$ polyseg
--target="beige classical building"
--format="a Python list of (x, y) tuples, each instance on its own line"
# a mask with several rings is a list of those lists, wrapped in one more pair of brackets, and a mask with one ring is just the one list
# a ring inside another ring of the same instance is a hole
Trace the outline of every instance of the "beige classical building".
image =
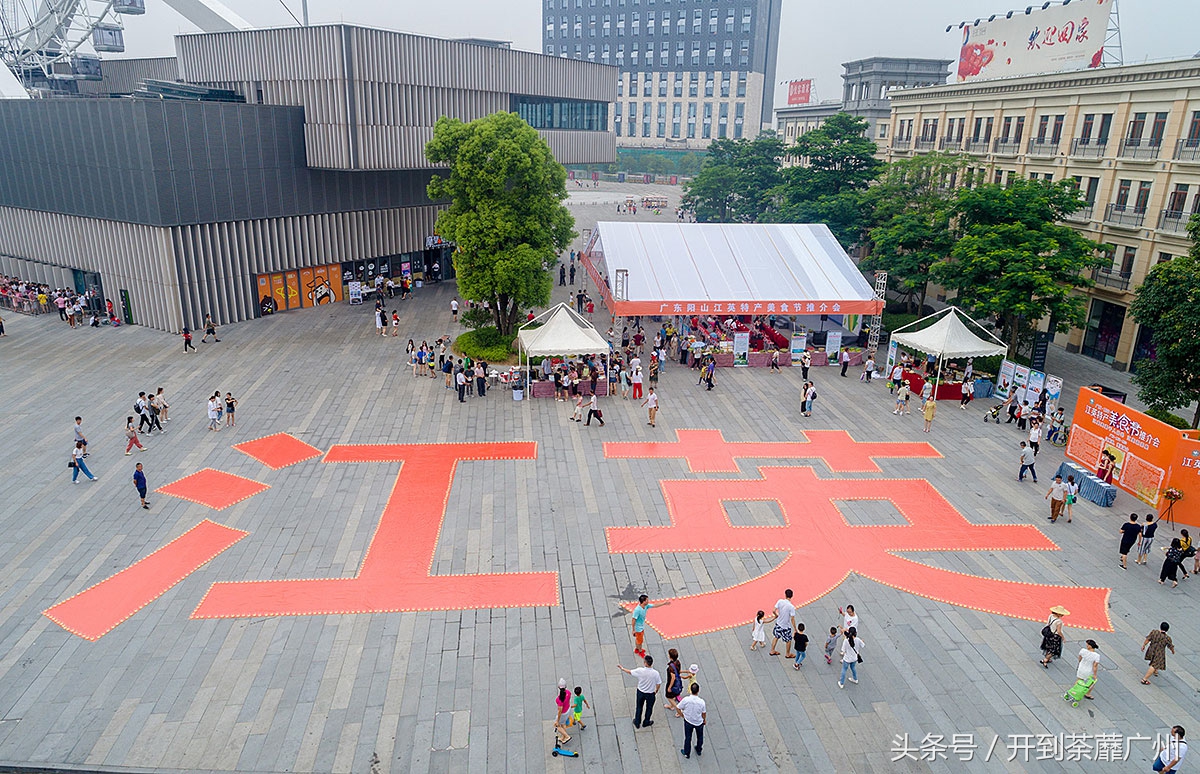
[(1005, 182), (1016, 176), (1051, 180), (1076, 179), (1089, 204), (1067, 222), (1091, 238), (1114, 246), (1111, 265), (1094, 272), (1095, 287), (1088, 290), (1087, 325), (1058, 336), (1058, 343), (1124, 370), (1152, 353), (1149, 330), (1136, 325), (1127, 311), (1137, 287), (1155, 264), (1188, 251), (1186, 224), (1190, 215), (1200, 210), (1200, 58), (1165, 62), (892, 91), (890, 141), (881, 141), (880, 154), (890, 160), (937, 149), (967, 155), (972, 179)]

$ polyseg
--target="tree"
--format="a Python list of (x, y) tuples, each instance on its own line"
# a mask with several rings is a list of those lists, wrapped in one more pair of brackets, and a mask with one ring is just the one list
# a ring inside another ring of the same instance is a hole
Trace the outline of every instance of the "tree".
[(758, 222), (772, 205), (774, 189), (782, 182), (780, 163), (784, 150), (783, 142), (772, 132), (765, 132), (753, 139), (717, 139), (711, 143), (702, 167), (693, 180), (685, 186), (684, 206), (694, 210), (699, 222), (725, 222), (748, 223)]
[(908, 312), (912, 312), (915, 299), (918, 311), (924, 308), (932, 265), (950, 255), (954, 242), (950, 227), (951, 197), (949, 193), (952, 177), (965, 168), (965, 159), (948, 154), (928, 153), (894, 162), (886, 167), (877, 184), (869, 189), (863, 203), (871, 210), (876, 226), (870, 230), (871, 251), (860, 265), (864, 270), (887, 270), (890, 284), (904, 293)]
[(425, 147), (426, 157), (431, 163), (448, 165), (449, 176), (434, 176), (427, 187), (430, 198), (451, 200), (450, 206), (437, 215), (437, 234), (456, 245), (454, 260), (459, 293), (473, 302), (487, 301), (494, 312), (497, 330), (511, 336), (523, 309), (548, 304), (552, 286), (549, 271), (575, 235), (573, 217), (562, 203), (566, 198), (566, 171), (554, 158), (547, 143), (515, 113), (496, 113), (468, 123), (443, 116), (436, 123), (433, 137)]
[(784, 183), (777, 192), (780, 202), (773, 218), (780, 222), (825, 223), (845, 247), (859, 242), (870, 223), (861, 195), (877, 177), (884, 164), (875, 157), (877, 146), (866, 134), (867, 122), (842, 111), (829, 118), (819, 127), (801, 136), (787, 152), (801, 159), (800, 164), (784, 170)]
[(947, 288), (957, 291), (959, 302), (998, 319), (1012, 354), (1035, 323), (1049, 314), (1051, 329), (1062, 333), (1084, 322), (1086, 298), (1074, 291), (1092, 284), (1083, 273), (1107, 262), (1098, 252), (1106, 247), (1057, 222), (1085, 204), (1080, 193), (1071, 181), (1052, 182), (1017, 179), (1008, 187), (992, 184), (958, 190), (952, 210), (957, 240), (948, 259), (934, 264), (931, 277)]
[[(1138, 388), (1139, 398), (1152, 408), (1169, 411), (1200, 400), (1200, 358), (1196, 358), (1195, 343), (1200, 324), (1200, 216), (1193, 215), (1187, 227), (1192, 243), (1188, 255), (1176, 257), (1154, 267), (1137, 291), (1130, 309), (1135, 322), (1150, 329), (1154, 353), (1152, 357), (1139, 360), (1131, 379)], [(1192, 428), (1200, 427), (1200, 404), (1191, 419)]]

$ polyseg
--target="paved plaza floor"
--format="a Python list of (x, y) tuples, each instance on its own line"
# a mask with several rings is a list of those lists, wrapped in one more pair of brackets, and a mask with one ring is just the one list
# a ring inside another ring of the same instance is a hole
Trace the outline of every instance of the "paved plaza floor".
[[(1048, 523), (1044, 494), (1063, 453), (1046, 445), (1038, 458), (1040, 484), (1016, 482), (1018, 432), (981, 421), (987, 400), (964, 412), (944, 401), (929, 435), (917, 416), (894, 417), (887, 388), (813, 368), (819, 396), (811, 419), (798, 412), (799, 371), (719, 370), (715, 391), (703, 391), (682, 366), (665, 368), (657, 428), (633, 402), (604, 400), (605, 427), (576, 425), (562, 402), (514, 400), (501, 388), (460, 405), (440, 379), (414, 378), (403, 362), (404, 342), (459, 332), (448, 312), (453, 286), (444, 283), (400, 304), (401, 338), (375, 337), (370, 305), (294, 312), (220, 329), (222, 341), (185, 356), (179, 338), (135, 327), (71, 330), (55, 319), (8, 316), (0, 350), (4, 420), (0, 434), (0, 764), (97, 771), (275, 772), (1120, 771), (1149, 768), (1152, 738), (1176, 723), (1197, 731), (1195, 578), (1172, 591), (1156, 584), (1158, 566), (1118, 568), (1116, 532), (1131, 510), (1148, 511), (1123, 492), (1111, 510), (1080, 502), (1073, 523)], [(627, 606), (639, 593), (679, 602), (650, 612), (647, 648), (662, 668), (668, 646), (695, 665), (709, 713), (703, 758), (681, 756), (682, 724), (658, 706), (653, 728), (633, 729), (634, 683), (616, 667), (634, 665)], [(795, 587), (812, 645), (803, 669), (748, 646), (754, 612), (771, 609), (785, 586)], [(821, 654), (825, 634), (847, 602), (857, 607), (864, 646), (860, 682), (841, 689)], [(148, 452), (125, 458), (122, 429), (138, 391), (161, 386), (171, 405), (167, 434), (144, 437)], [(584, 688), (592, 707), (569, 745), (581, 758), (552, 757), (554, 695), (559, 677)], [(1046, 671), (1037, 664), (1040, 622), (984, 609), (1038, 617), (1046, 599), (1070, 600), (1065, 658)], [(1083, 638), (1099, 641), (1104, 669), (1092, 700), (1076, 708), (1063, 700)], [(1142, 637), (1165, 618), (1179, 652), (1153, 686), (1140, 685)], [(67, 464), (73, 416), (83, 415), (96, 481), (72, 485)], [(237, 428), (206, 430), (205, 399), (216, 389), (239, 397)], [(1069, 398), (1091, 374), (1080, 358), (1054, 353)], [(135, 461), (145, 465), (152, 508), (142, 511), (130, 478)]]

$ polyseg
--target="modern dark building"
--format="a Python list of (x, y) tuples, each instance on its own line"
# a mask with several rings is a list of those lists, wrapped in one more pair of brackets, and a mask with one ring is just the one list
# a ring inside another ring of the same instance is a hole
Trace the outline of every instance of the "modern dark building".
[[(340, 25), (186, 35), (176, 38), (178, 58), (138, 60), (105, 68), (106, 80), (95, 83), (96, 94), (148, 96), (0, 101), (0, 273), (98, 292), (128, 308), (135, 323), (172, 331), (198, 324), (207, 312), (223, 323), (256, 317), (266, 308), (281, 311), (335, 302), (348, 296), (351, 281), (406, 272), (425, 280), (434, 261), (448, 274), (447, 249), (432, 231), (440, 203), (428, 200), (425, 186), (437, 170), (424, 160), (423, 148), (442, 114), (470, 120), (499, 111), (518, 112), (540, 131), (561, 163), (602, 163), (615, 158), (614, 136), (607, 128), (609, 103), (615, 98), (615, 69), (502, 48)], [(173, 70), (175, 82), (159, 80)]]
[(754, 137), (772, 121), (781, 0), (714, 0), (704, 3), (673, 0), (543, 0), (543, 49), (546, 54), (614, 65), (620, 70), (617, 100), (611, 123), (619, 145), (681, 149), (706, 147), (712, 139)]
[[(841, 100), (827, 100), (811, 104), (782, 107), (774, 110), (778, 134), (789, 144), (807, 132), (818, 127), (831, 116), (844, 111), (867, 120), (869, 136), (882, 146), (886, 143), (891, 114), (888, 92), (897, 89), (945, 84), (952, 60), (876, 57), (843, 63), (843, 91)], [(788, 158), (788, 163), (795, 163), (795, 159)]]

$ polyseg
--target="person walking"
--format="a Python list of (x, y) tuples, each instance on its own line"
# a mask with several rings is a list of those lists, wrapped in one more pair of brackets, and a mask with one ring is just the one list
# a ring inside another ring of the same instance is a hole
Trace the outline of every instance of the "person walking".
[(459, 303), (456, 297), (453, 297), (450, 303), (450, 309), (452, 313), (452, 322), (458, 322)]
[(1140, 682), (1145, 685), (1150, 685), (1150, 679), (1161, 670), (1166, 670), (1166, 652), (1168, 648), (1174, 656), (1175, 651), (1171, 637), (1167, 633), (1170, 628), (1169, 622), (1162, 621), (1157, 629), (1151, 631), (1144, 640), (1140, 649), (1144, 651), (1144, 659), (1149, 662), (1148, 669)]
[(572, 287), (575, 284), (576, 266), (572, 263), (569, 269), (569, 283)]
[(1065, 500), (1067, 519), (1068, 524), (1072, 522), (1073, 512), (1073, 506), (1077, 500), (1079, 489), (1079, 484), (1075, 482), (1074, 475), (1068, 475), (1066, 483), (1067, 489)]
[(1069, 610), (1059, 605), (1051, 608), (1047, 622), (1041, 632), (1042, 636), (1041, 649), (1043, 656), (1040, 662), (1044, 668), (1049, 668), (1049, 663), (1056, 658), (1061, 658), (1063, 641), (1062, 632), (1064, 616), (1069, 615)]
[(1098, 645), (1093, 639), (1085, 640), (1085, 647), (1079, 650), (1076, 676), (1077, 680), (1093, 680), (1091, 685), (1083, 696), (1088, 700), (1093, 700), (1092, 691), (1098, 678), (1098, 673), (1100, 658)]
[(639, 596), (638, 603), (632, 611), (632, 630), (634, 642), (634, 654), (642, 656), (646, 656), (644, 645), (644, 631), (646, 623), (646, 616), (650, 608), (668, 606), (670, 602), (650, 603), (648, 595), (644, 594)]
[(793, 595), (793, 589), (785, 589), (783, 598), (779, 599), (774, 607), (774, 624), (772, 632), (773, 638), (769, 655), (780, 655), (777, 648), (780, 638), (785, 642), (785, 658), (794, 658), (792, 649), (795, 626), (795, 606), (792, 601)]
[(1025, 441), (1021, 441), (1020, 446), (1021, 450), (1020, 455), (1020, 469), (1018, 477), (1018, 481), (1023, 482), (1026, 472), (1031, 473), (1034, 484), (1038, 482), (1035, 466), (1035, 456), (1032, 449), (1030, 449)]
[(803, 409), (802, 414), (806, 417), (811, 417), (814, 403), (817, 396), (817, 391), (813, 382), (805, 382), (802, 391), (802, 401)]
[(139, 496), (142, 509), (149, 509), (149, 505), (146, 500), (147, 488), (147, 483), (142, 464), (137, 462), (133, 476), (133, 482)]
[(80, 416), (76, 416), (74, 426), (73, 424), (74, 440), (77, 444), (82, 442), (86, 457), (87, 440), (82, 430), (82, 419)]
[(184, 351), (186, 355), (189, 351), (195, 353), (197, 350), (192, 342), (192, 333), (190, 329), (185, 326), (181, 330), (181, 334), (184, 344)]
[(923, 432), (927, 433), (931, 432), (931, 426), (937, 411), (937, 402), (932, 398), (927, 398), (922, 407), (922, 412), (924, 420), (924, 427)]
[(89, 480), (93, 481), (98, 480), (98, 477), (92, 474), (84, 461), (84, 457), (86, 456), (84, 446), (82, 442), (76, 442), (72, 451), (72, 457), (69, 465), (72, 469), (72, 482), (78, 485), (78, 476), (81, 471)]
[(169, 404), (166, 399), (164, 387), (159, 387), (151, 400), (152, 405), (158, 409), (158, 415), (162, 422), (166, 422), (170, 421), (169, 415)]
[(690, 753), (692, 749), (692, 739), (694, 735), (696, 740), (694, 749), (698, 757), (702, 755), (702, 751), (704, 739), (704, 728), (706, 724), (706, 702), (700, 698), (700, 684), (693, 682), (691, 686), (689, 695), (679, 702), (676, 709), (676, 715), (684, 720), (684, 743), (680, 753), (686, 758), (690, 758)]
[(212, 318), (211, 314), (206, 314), (204, 322), (205, 333), (201, 340), (203, 343), (207, 343), (208, 336), (212, 335), (214, 339), (214, 343), (221, 341), (216, 335), (216, 330), (217, 326)]
[(224, 400), (226, 427), (235, 427), (235, 413), (236, 407), (239, 401), (231, 395), (228, 391), (225, 395)]
[(633, 369), (631, 378), (632, 388), (632, 399), (636, 400), (643, 397), (643, 374), (640, 365), (633, 365)]
[(133, 423), (133, 416), (128, 416), (125, 431), (125, 435), (128, 440), (127, 447), (125, 451), (125, 456), (130, 456), (132, 448), (135, 446), (141, 451), (147, 450), (141, 443), (138, 436), (138, 432)]
[(597, 397), (593, 390), (587, 405), (587, 418), (584, 426), (589, 426), (594, 417), (602, 428), (605, 425), (601, 411), (598, 406)]
[(652, 717), (656, 694), (662, 683), (662, 679), (659, 673), (653, 667), (653, 657), (646, 654), (643, 659), (644, 666), (631, 669), (626, 668), (618, 664), (618, 669), (634, 677), (637, 681), (635, 711), (633, 719), (634, 728), (649, 727), (653, 725)]
[(1130, 514), (1129, 521), (1121, 525), (1120, 530), (1121, 537), (1119, 549), (1120, 561), (1120, 566), (1123, 570), (1127, 570), (1127, 556), (1129, 552), (1133, 547), (1141, 538), (1143, 530), (1142, 525), (1138, 524), (1138, 515), (1135, 513)]
[(1146, 521), (1138, 545), (1137, 556), (1134, 563), (1143, 565), (1147, 563), (1147, 556), (1153, 543), (1154, 537), (1158, 526), (1158, 522), (1154, 520), (1154, 514), (1146, 514)]
[(682, 667), (679, 660), (677, 649), (672, 648), (668, 650), (668, 661), (666, 669), (666, 674), (664, 692), (665, 699), (664, 708), (673, 711), (677, 711), (677, 702), (683, 691)]
[(141, 432), (144, 426), (148, 426), (153, 430), (153, 423), (149, 409), (149, 404), (145, 392), (139, 392), (138, 396), (133, 405), (133, 409), (135, 413), (139, 418), (138, 431)]
[(656, 417), (658, 409), (658, 397), (653, 386), (649, 388), (647, 396), (641, 405), (648, 408), (648, 425), (652, 427), (656, 427)]
[(214, 394), (208, 401), (207, 412), (209, 423), (209, 431), (220, 431), (220, 424), (221, 412), (218, 395)]
[(716, 367), (715, 362), (715, 357), (710, 357), (704, 369), (704, 380), (706, 384), (706, 391), (712, 391), (714, 386), (715, 372)]
[(1172, 727), (1167, 743), (1156, 756), (1152, 769), (1157, 772), (1163, 772), (1170, 774), (1178, 771), (1178, 765), (1183, 761), (1188, 749), (1188, 744), (1184, 741), (1185, 733), (1184, 727), (1176, 725)]
[(1033, 451), (1035, 458), (1040, 451), (1041, 427), (1041, 422), (1037, 420), (1031, 420), (1029, 432), (1029, 444)]
[(778, 349), (776, 349), (772, 352), (770, 364), (770, 371), (774, 373), (781, 373), (779, 365), (780, 353)]
[(1182, 554), (1181, 543), (1178, 538), (1173, 538), (1170, 545), (1166, 550), (1163, 563), (1160, 573), (1159, 583), (1161, 586), (1168, 577), (1172, 582), (1172, 588), (1176, 588), (1178, 584), (1177, 571), (1182, 560)]
[(1061, 516), (1068, 492), (1068, 487), (1063, 481), (1061, 475), (1056, 475), (1054, 482), (1051, 486), (1044, 499), (1050, 500), (1050, 515), (1049, 520), (1054, 523)]
[(811, 355), (806, 348), (801, 354), (800, 361), (802, 376), (802, 380), (807, 381), (809, 378), (809, 370), (811, 366)]
[(566, 264), (560, 264), (559, 279), (558, 284), (561, 288), (566, 286)]
[(849, 681), (858, 684), (857, 671), (857, 664), (861, 662), (861, 657), (860, 653), (863, 642), (857, 635), (857, 628), (852, 626), (847, 629), (841, 645), (842, 662), (841, 673), (838, 684), (840, 688), (844, 688), (848, 669), (850, 673)]

